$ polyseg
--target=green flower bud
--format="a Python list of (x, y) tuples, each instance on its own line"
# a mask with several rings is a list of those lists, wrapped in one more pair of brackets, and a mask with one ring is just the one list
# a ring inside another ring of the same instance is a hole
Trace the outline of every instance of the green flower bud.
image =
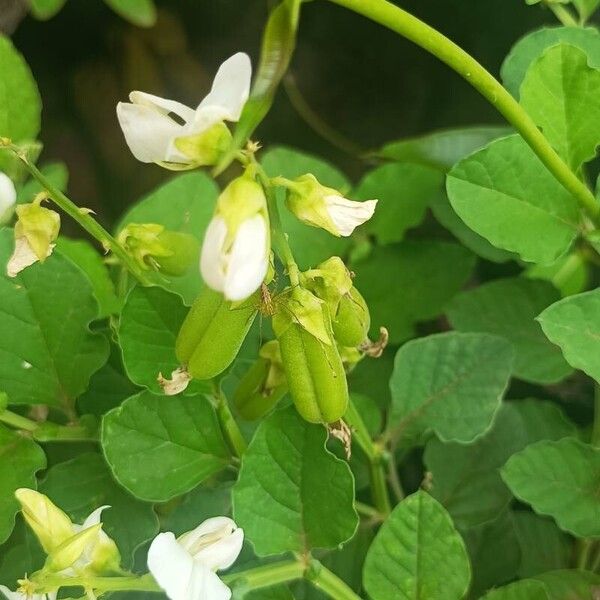
[(286, 379), (281, 360), (279, 345), (277, 341), (269, 341), (260, 350), (258, 359), (242, 377), (233, 396), (234, 402), (239, 413), (245, 420), (256, 420), (270, 411), (283, 397), (287, 391)]
[(354, 286), (339, 301), (337, 312), (332, 320), (332, 326), (335, 338), (341, 345), (349, 347), (356, 347), (363, 343), (367, 338), (370, 325), (370, 315), (368, 307), (363, 297)]
[(144, 224), (130, 223), (119, 233), (118, 241), (133, 258), (142, 269), (146, 270), (150, 269), (161, 270), (167, 274), (176, 276), (184, 274), (197, 257), (199, 242), (195, 237), (189, 234), (165, 230), (164, 226), (152, 223)]
[(210, 379), (218, 375), (226, 369), (236, 357), (257, 313), (259, 302), (258, 292), (241, 303), (235, 303), (225, 300), (222, 294), (207, 287), (202, 290), (192, 306), (181, 328), (176, 341), (176, 354), (179, 361), (186, 366), (190, 375), (197, 379)]
[(81, 558), (85, 551), (93, 545), (101, 532), (102, 524), (98, 523), (71, 536), (56, 547), (49, 553), (44, 566), (46, 570), (55, 572), (64, 570), (72, 566)]
[[(279, 342), (283, 366), (285, 371), (289, 390), (298, 411), (303, 418), (312, 423), (330, 423), (339, 420), (345, 412), (348, 402), (348, 390), (344, 368), (337, 347), (333, 342), (333, 334), (327, 305), (321, 302), (319, 307), (312, 310), (320, 312), (320, 320), (316, 315), (304, 314), (302, 321), (293, 313), (298, 304), (294, 301), (299, 288), (295, 288), (287, 300), (283, 299), (278, 305), (278, 311), (273, 318), (273, 328)], [(320, 321), (328, 339), (328, 343), (317, 337), (304, 325), (305, 321), (313, 324)]]

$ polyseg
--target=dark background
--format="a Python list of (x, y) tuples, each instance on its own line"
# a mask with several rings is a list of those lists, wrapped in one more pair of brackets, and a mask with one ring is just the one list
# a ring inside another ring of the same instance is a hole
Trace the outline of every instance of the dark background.
[[(13, 41), (28, 60), (39, 85), (44, 105), (41, 137), (45, 147), (42, 161), (65, 160), (70, 172), (69, 194), (81, 205), (94, 208), (105, 223), (114, 222), (128, 205), (169, 175), (168, 171), (136, 162), (126, 148), (115, 115), (115, 104), (135, 88), (196, 105), (207, 91), (219, 62), (239, 50), (247, 51), (256, 63), (268, 0), (158, 0), (159, 18), (156, 26), (146, 30), (128, 24), (98, 0), (69, 0), (59, 15), (44, 23), (25, 16), (13, 33)], [(440, 62), (409, 42), (358, 15), (322, 0), (303, 5), (297, 50), (291, 68), (301, 94), (323, 120), (362, 148), (373, 148), (387, 141), (450, 126), (502, 122), (491, 106), (467, 84)], [(404, 0), (399, 4), (451, 37), (497, 76), (503, 59), (515, 41), (525, 33), (544, 24), (555, 24), (553, 15), (538, 6), (527, 7), (522, 0)], [(332, 146), (307, 126), (291, 104), (285, 91), (280, 90), (273, 109), (255, 135), (264, 145), (285, 144), (326, 156), (356, 180), (366, 166), (361, 160)]]

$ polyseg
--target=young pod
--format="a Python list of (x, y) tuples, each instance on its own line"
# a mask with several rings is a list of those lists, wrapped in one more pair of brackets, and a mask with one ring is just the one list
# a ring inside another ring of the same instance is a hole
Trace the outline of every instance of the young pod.
[(245, 420), (256, 420), (270, 411), (283, 397), (287, 391), (287, 383), (281, 360), (281, 356), (278, 342), (274, 340), (268, 342), (260, 349), (258, 359), (242, 377), (234, 394), (233, 399), (239, 413)]
[[(312, 423), (330, 423), (339, 420), (345, 413), (348, 402), (348, 390), (344, 368), (337, 347), (333, 341), (330, 316), (327, 307), (306, 290), (301, 291), (310, 295), (317, 301), (320, 314), (309, 314), (307, 319), (306, 302), (301, 320), (293, 314), (294, 301), (276, 313), (273, 319), (273, 328), (279, 341), (282, 361), (291, 395), (298, 411), (303, 418)], [(319, 336), (307, 330), (304, 325), (310, 321), (322, 323)]]
[(211, 379), (225, 370), (235, 358), (256, 316), (259, 299), (257, 293), (240, 303), (233, 303), (224, 299), (222, 294), (205, 286), (196, 299), (183, 323), (176, 341), (176, 355), (179, 361), (186, 366), (190, 375), (197, 379)]
[(357, 347), (367, 338), (370, 325), (370, 315), (368, 307), (363, 297), (354, 286), (340, 300), (335, 317), (332, 321), (333, 332), (336, 340), (342, 345), (348, 347)]

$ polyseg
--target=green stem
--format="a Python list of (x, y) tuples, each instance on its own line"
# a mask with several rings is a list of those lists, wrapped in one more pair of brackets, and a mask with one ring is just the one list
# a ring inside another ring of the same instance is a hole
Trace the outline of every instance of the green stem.
[(577, 569), (582, 570), (586, 570), (591, 551), (593, 547), (593, 541), (589, 539), (585, 539), (583, 540), (579, 540), (578, 548)]
[(35, 431), (39, 427), (39, 423), (8, 410), (3, 410), (5, 411), (0, 412), (0, 421), (15, 428), (22, 430), (31, 432)]
[[(221, 389), (215, 389), (215, 397), (217, 402), (216, 411), (222, 430), (225, 435), (232, 450), (238, 458), (242, 457), (247, 447), (247, 443), (241, 432), (237, 423), (231, 412), (227, 399)], [(218, 388), (218, 383), (214, 386)]]
[(11, 145), (9, 147), (21, 161), (32, 176), (42, 185), (56, 205), (72, 218), (104, 247), (108, 248), (129, 270), (139, 282), (145, 285), (150, 284), (141, 269), (111, 234), (105, 229), (88, 213), (82, 210), (57, 188), (25, 157), (17, 146)]
[(436, 30), (404, 10), (385, 0), (329, 0), (332, 2), (356, 12), (392, 30), (413, 42), (432, 54), (458, 73), (485, 97), (515, 128), (557, 180), (573, 195), (594, 221), (598, 224), (600, 213), (600, 206), (589, 189), (558, 155), (527, 113), (503, 86), (481, 65), (460, 47)]
[(376, 457), (370, 460), (369, 469), (373, 502), (384, 519), (391, 513), (391, 506), (382, 456), (380, 452)]
[(546, 2), (546, 6), (550, 8), (556, 17), (564, 26), (575, 27), (579, 26), (578, 22), (569, 11), (568, 9), (560, 4)]
[(314, 586), (336, 600), (361, 600), (359, 596), (343, 581), (314, 558), (310, 564), (305, 576)]
[(361, 502), (355, 501), (355, 508), (358, 513), (366, 517), (378, 520), (382, 519), (381, 515), (377, 509), (369, 505), (365, 504)]
[(356, 441), (368, 458), (372, 461), (378, 459), (379, 453), (361, 416), (351, 398), (349, 401), (347, 410), (344, 416), (344, 419), (352, 430), (352, 437), (353, 441)]
[(303, 577), (305, 566), (300, 562), (293, 560), (289, 560), (270, 564), (263, 566), (223, 576), (222, 579), (227, 585), (238, 586), (251, 590), (258, 589), (299, 579)]
[(44, 574), (42, 579), (38, 582), (32, 579), (32, 583), (37, 584), (37, 589), (40, 593), (55, 590), (64, 586), (80, 586), (86, 589), (92, 589), (99, 592), (114, 591), (143, 591), (160, 592), (161, 589), (150, 574), (139, 576), (94, 577), (90, 576), (72, 577), (65, 576)]

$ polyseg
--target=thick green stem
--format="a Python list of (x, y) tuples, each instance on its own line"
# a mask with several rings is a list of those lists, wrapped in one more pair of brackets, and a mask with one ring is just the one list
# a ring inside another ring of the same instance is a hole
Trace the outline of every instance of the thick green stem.
[(71, 577), (56, 575), (49, 575), (45, 574), (39, 583), (33, 579), (32, 583), (37, 584), (37, 591), (42, 592), (51, 591), (66, 586), (72, 587), (79, 586), (99, 592), (116, 591), (143, 591), (160, 592), (161, 589), (150, 574), (139, 576), (95, 577), (91, 576)]
[(228, 585), (233, 585), (243, 587), (249, 590), (258, 589), (292, 581), (303, 578), (305, 567), (302, 563), (294, 560), (289, 560), (270, 564), (241, 572), (229, 574), (222, 577), (223, 581)]
[(3, 410), (5, 411), (0, 412), (0, 421), (15, 428), (22, 430), (31, 432), (35, 431), (39, 427), (39, 423), (8, 410)]
[(369, 468), (372, 494), (373, 498), (373, 502), (377, 509), (384, 519), (391, 513), (391, 506), (384, 467), (383, 458), (380, 453), (370, 461)]
[(83, 210), (74, 203), (63, 193), (52, 184), (22, 153), (17, 146), (9, 146), (21, 161), (32, 176), (41, 184), (55, 204), (72, 218), (87, 232), (105, 247), (109, 249), (136, 278), (140, 283), (148, 285), (147, 278), (141, 269), (111, 234), (98, 223), (87, 211)]
[(593, 546), (593, 540), (587, 539), (582, 540), (578, 540), (577, 565), (576, 564), (577, 569), (582, 570), (586, 570), (590, 556)]
[(373, 461), (378, 459), (379, 453), (378, 449), (375, 445), (365, 424), (352, 399), (350, 399), (347, 410), (344, 416), (344, 419), (352, 430), (352, 437), (353, 441), (356, 441), (368, 458)]
[(556, 17), (564, 26), (575, 27), (579, 26), (578, 22), (567, 8), (559, 4), (554, 3), (546, 2), (546, 4), (552, 11)]
[(330, 0), (330, 1), (354, 11), (396, 32), (431, 53), (458, 73), (485, 97), (515, 128), (557, 180), (574, 196), (582, 207), (597, 224), (600, 216), (600, 206), (589, 189), (558, 155), (527, 113), (503, 86), (481, 65), (460, 47), (436, 30), (404, 10), (385, 0)]
[(313, 558), (305, 576), (314, 586), (322, 591), (330, 597), (336, 600), (361, 600), (359, 596), (343, 581), (319, 562)]
[(96, 441), (96, 437), (90, 429), (84, 426), (76, 425), (60, 425), (49, 422), (37, 422), (8, 410), (5, 410), (0, 413), (0, 421), (10, 426), (20, 430), (29, 432), (35, 440), (40, 442), (55, 441)]
[(229, 444), (231, 449), (238, 458), (242, 457), (247, 447), (247, 443), (241, 432), (237, 423), (231, 412), (227, 399), (221, 390), (217, 389), (215, 392), (215, 397), (217, 402), (216, 411), (222, 430)]

